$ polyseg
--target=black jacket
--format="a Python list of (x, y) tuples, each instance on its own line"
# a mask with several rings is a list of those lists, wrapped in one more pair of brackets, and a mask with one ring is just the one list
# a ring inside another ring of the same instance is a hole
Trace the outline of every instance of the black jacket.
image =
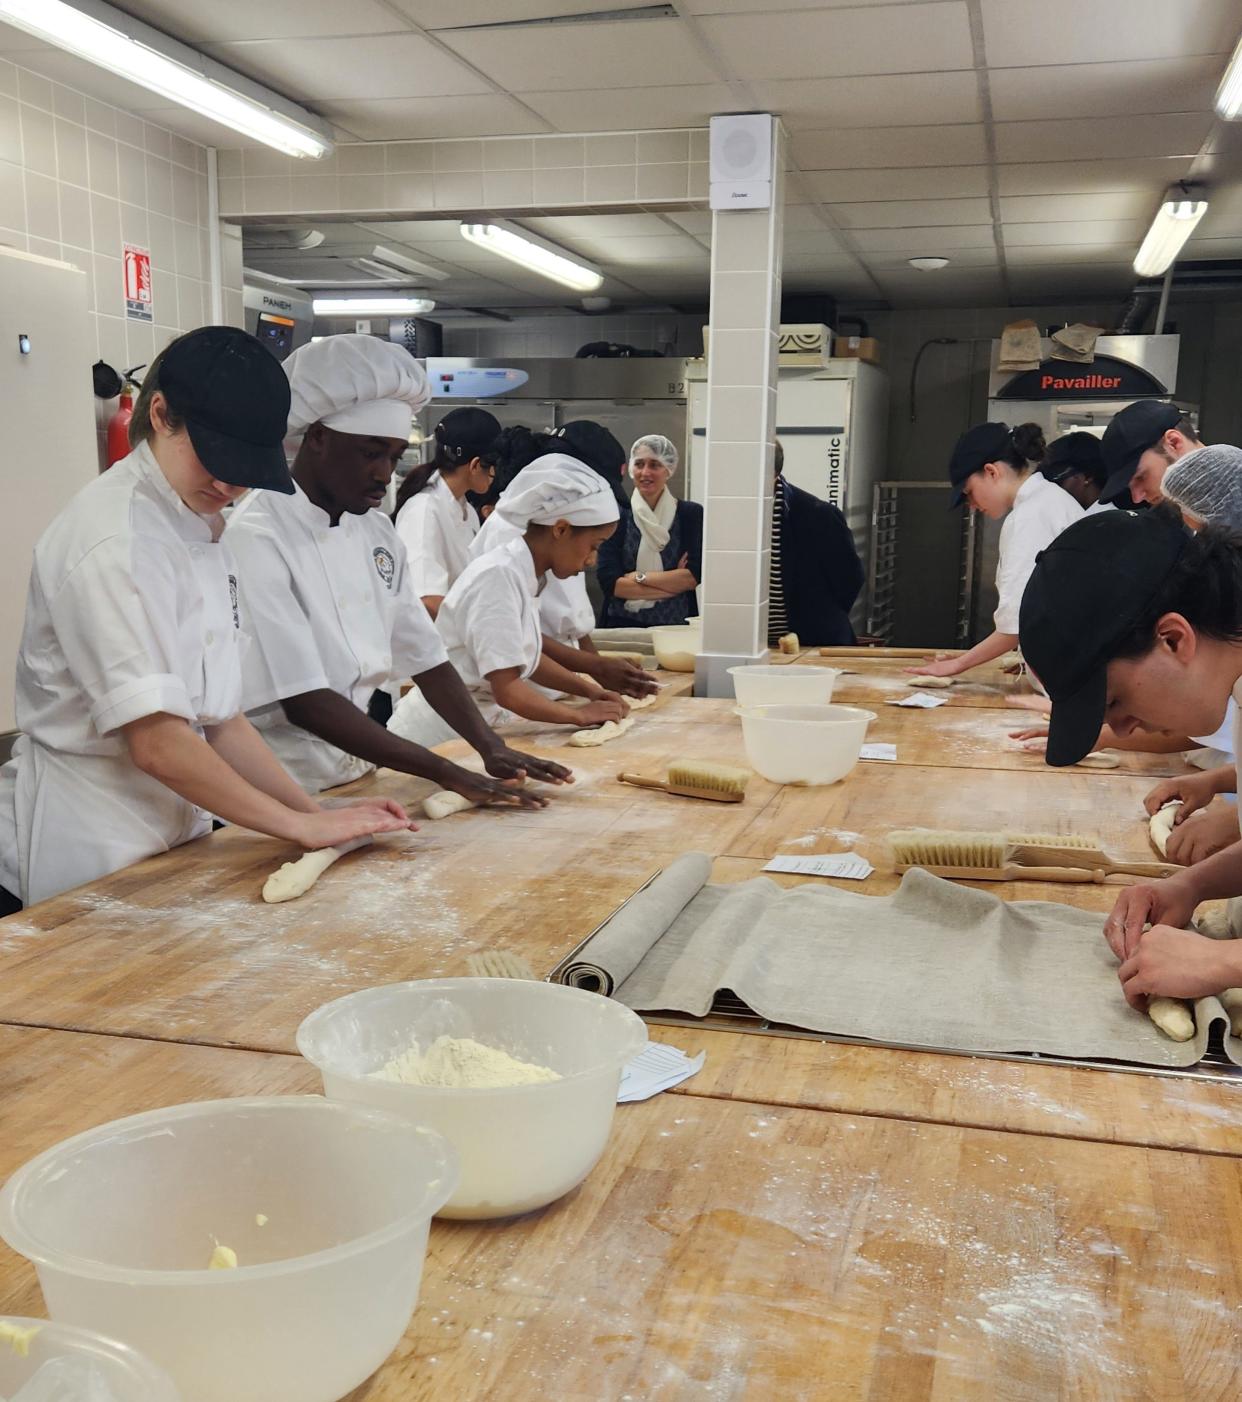
[(864, 574), (846, 518), (838, 508), (784, 480), (785, 504), (781, 533), (781, 559), (783, 587), (788, 625), (804, 646), (851, 645), (857, 640), (848, 616), (862, 588)]
[[(604, 598), (600, 621), (602, 626), (646, 627), (679, 624), (698, 614), (696, 597), (693, 591), (656, 603), (653, 608), (634, 612), (626, 611), (624, 601), (614, 596), (616, 582), (621, 576), (635, 571), (641, 534), (631, 512), (627, 507), (614, 534), (601, 544), (598, 551), (597, 576)], [(702, 579), (703, 507), (694, 501), (678, 500), (667, 546), (662, 551), (663, 569), (676, 569), (683, 554), (688, 556), (688, 567), (696, 580)]]

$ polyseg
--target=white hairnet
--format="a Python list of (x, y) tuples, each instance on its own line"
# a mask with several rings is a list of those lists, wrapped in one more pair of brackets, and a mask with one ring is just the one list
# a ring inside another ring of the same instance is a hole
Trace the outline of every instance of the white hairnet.
[(291, 385), (291, 404), (288, 433), (292, 437), (303, 434), (313, 423), (320, 422), (343, 433), (409, 439), (414, 413), (430, 401), (430, 390), (424, 370), (403, 346), (368, 335), (344, 334), (325, 337), (296, 349), (283, 364)]
[(1228, 445), (1211, 445), (1194, 450), (1177, 461), (1166, 471), (1161, 487), (1162, 494), (1191, 515), (1206, 523), (1242, 532), (1242, 449)]
[(577, 459), (561, 453), (551, 453), (538, 458), (522, 469), (501, 495), (496, 508), (497, 516), (524, 530), (530, 524), (551, 525), (562, 519), (573, 526), (584, 527), (613, 523), (619, 520), (619, 506), (608, 483), (592, 469)]
[(671, 440), (661, 434), (643, 435), (635, 441), (631, 448), (628, 461), (631, 468), (634, 462), (640, 455), (654, 457), (661, 461), (671, 472), (676, 470), (679, 460), (678, 450)]

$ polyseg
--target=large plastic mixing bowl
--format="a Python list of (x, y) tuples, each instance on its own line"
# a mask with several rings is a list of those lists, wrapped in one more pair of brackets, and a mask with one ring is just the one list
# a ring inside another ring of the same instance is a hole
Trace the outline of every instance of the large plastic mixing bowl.
[(658, 665), (663, 669), (681, 672), (694, 672), (696, 665), (697, 655), (702, 649), (702, 625), (698, 621), (689, 624), (654, 627), (650, 629), (651, 641)]
[[(439, 1215), (454, 1218), (495, 1218), (529, 1211), (550, 1203), (581, 1183), (601, 1156), (612, 1124), (622, 1067), (643, 1047), (648, 1037), (642, 1019), (620, 1003), (578, 989), (520, 979), (461, 978), (410, 982), (361, 991), (323, 1006), (304, 1021), (297, 1034), (298, 1050), (320, 1070), (327, 1096), (396, 1112), (438, 1131), (456, 1147), (461, 1161), (461, 1182)], [(498, 1088), (449, 1088), (414, 1086), (376, 1078), (372, 1073), (416, 1044), (423, 1052), (440, 1035), (473, 1040), (560, 1073), (560, 1080)]]
[[(0, 1323), (37, 1331), (28, 1341), (24, 1355), (0, 1338), (0, 1397), (12, 1398), (46, 1366), (64, 1389), (74, 1388), (85, 1376), (87, 1388), (94, 1386), (110, 1402), (180, 1402), (178, 1391), (166, 1373), (134, 1350), (90, 1331), (47, 1320), (0, 1316)], [(49, 1376), (46, 1372), (40, 1378), (41, 1386)]]
[[(228, 1100), (175, 1106), (119, 1120), (69, 1139), (23, 1166), (0, 1192), (0, 1236), (35, 1265), (50, 1316), (119, 1339), (168, 1370), (186, 1402), (338, 1402), (381, 1365), (405, 1332), (417, 1300), (430, 1221), (456, 1185), (456, 1154), (441, 1137), (404, 1119), (314, 1096)], [(207, 1269), (217, 1243), (236, 1251), (238, 1269)]]
[(765, 778), (778, 784), (829, 785), (845, 777), (856, 766), (869, 724), (876, 719), (875, 713), (852, 706), (836, 705), (772, 705), (739, 707), (747, 761)]
[(742, 705), (783, 704), (801, 704), (824, 705), (831, 701), (838, 671), (830, 668), (775, 664), (757, 664), (731, 667), (728, 671), (733, 680), (735, 699)]

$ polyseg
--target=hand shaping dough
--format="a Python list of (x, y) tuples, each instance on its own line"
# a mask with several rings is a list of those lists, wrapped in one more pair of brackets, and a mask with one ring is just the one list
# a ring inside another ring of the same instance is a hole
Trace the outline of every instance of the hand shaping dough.
[(268, 903), (279, 903), (297, 898), (309, 890), (326, 870), (344, 855), (371, 842), (370, 835), (340, 846), (326, 848), (306, 853), (297, 860), (285, 863), (267, 879), (262, 891), (262, 899)]
[(583, 747), (595, 747), (617, 738), (624, 734), (634, 723), (634, 718), (627, 716), (619, 721), (609, 721), (598, 727), (585, 729), (574, 732), (567, 741), (568, 746)]
[(1180, 800), (1173, 800), (1161, 807), (1156, 814), (1151, 817), (1149, 824), (1149, 834), (1152, 844), (1163, 858), (1167, 853), (1167, 845), (1173, 831), (1175, 815), (1182, 805)]
[(1095, 751), (1087, 754), (1077, 763), (1079, 767), (1102, 769), (1111, 769), (1120, 767), (1120, 758), (1116, 755), (1106, 751)]
[(919, 676), (910, 679), (907, 684), (916, 689), (948, 689), (954, 684), (954, 679), (950, 677), (926, 676)]
[(1182, 1042), (1190, 1040), (1195, 1035), (1195, 1025), (1189, 1007), (1180, 1000), (1155, 996), (1149, 998), (1147, 1010), (1149, 1016), (1158, 1029), (1174, 1041)]

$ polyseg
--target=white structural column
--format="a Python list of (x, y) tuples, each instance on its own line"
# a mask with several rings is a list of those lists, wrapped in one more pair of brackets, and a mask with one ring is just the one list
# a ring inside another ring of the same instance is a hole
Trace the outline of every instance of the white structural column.
[(783, 229), (784, 133), (779, 121), (773, 124), (772, 207), (716, 211), (713, 216), (708, 359), (704, 509), (703, 648), (697, 668), (695, 694), (727, 698), (734, 693), (728, 667), (761, 660), (767, 648), (767, 625)]

